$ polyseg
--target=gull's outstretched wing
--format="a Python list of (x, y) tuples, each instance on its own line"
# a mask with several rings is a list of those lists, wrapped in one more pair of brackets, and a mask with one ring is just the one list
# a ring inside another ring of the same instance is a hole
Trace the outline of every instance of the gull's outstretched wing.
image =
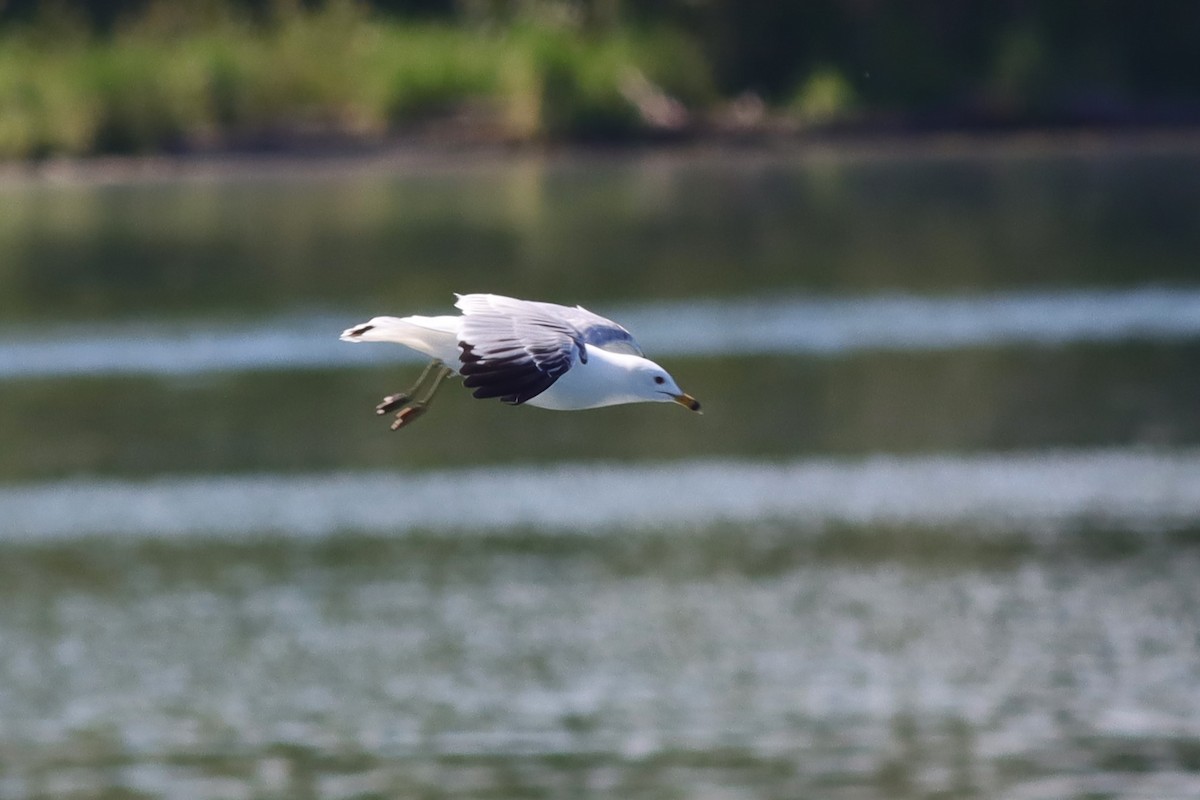
[(536, 303), (536, 305), (549, 307), (582, 333), (583, 339), (587, 344), (607, 350), (645, 357), (643, 351), (629, 331), (617, 323), (587, 310), (580, 306), (570, 307), (546, 303)]
[(542, 393), (577, 362), (586, 363), (585, 334), (555, 309), (564, 307), (487, 294), (460, 295), (456, 305), (463, 313), (459, 332), (460, 362), (465, 386), (473, 389), (476, 398), (497, 397), (509, 404), (520, 404)]

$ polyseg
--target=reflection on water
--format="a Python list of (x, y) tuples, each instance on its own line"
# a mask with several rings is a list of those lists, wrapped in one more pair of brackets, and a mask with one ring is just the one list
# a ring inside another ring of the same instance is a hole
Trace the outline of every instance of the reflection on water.
[(730, 153), (569, 159), (520, 158), (455, 165), (352, 170), (297, 177), (0, 186), (0, 315), (37, 325), (61, 321), (295, 311), (307, 308), (441, 308), (452, 291), (489, 291), (615, 307), (636, 298), (734, 297), (757, 294), (965, 293), (1072, 287), (1138, 287), (1150, 281), (1192, 285), (1200, 246), (1200, 185), (1195, 148), (1177, 151), (1069, 154), (1019, 152), (943, 158), (814, 158)]
[(434, 529), (460, 536), (515, 528), (586, 533), (609, 529), (673, 528), (682, 531), (714, 524), (782, 520), (813, 527), (836, 523), (870, 527), (895, 525), (950, 526), (993, 532), (1016, 529), (1058, 533), (1100, 523), (1132, 532), (1187, 527), (1200, 517), (1200, 452), (1182, 451), (1161, 454), (1124, 451), (1092, 451), (961, 457), (871, 458), (864, 461), (808, 461), (786, 464), (710, 461), (627, 466), (580, 464), (381, 474), (369, 472), (295, 476), (253, 475), (164, 479), (142, 482), (73, 480), (0, 489), (0, 517), (6, 520), (3, 542), (45, 542), (101, 535), (169, 540), (209, 535), (238, 538), (252, 531), (299, 539), (331, 537), (345, 530), (397, 535)]
[[(1196, 278), (1200, 157), (1185, 151), (929, 158), (621, 157), (498, 160), (451, 168), (317, 171), (304, 177), (0, 185), (0, 717), (0, 797), (245, 798), (516, 797), (1165, 798), (1200, 796), (1200, 564), (1196, 521), (1200, 516), (1200, 292)], [(335, 339), (344, 326), (374, 313), (443, 310), (455, 291), (493, 291), (583, 304), (621, 320), (705, 403), (706, 416), (644, 406), (564, 414), (478, 402), (451, 385), (428, 418), (397, 436), (371, 408), (414, 376), (400, 348), (346, 346)]]
[[(1060, 345), (1089, 342), (1183, 340), (1200, 336), (1200, 290), (1150, 289), (1009, 294), (943, 298), (901, 296), (818, 300), (809, 298), (675, 302), (623, 308), (603, 312), (634, 331), (641, 345), (655, 357), (775, 355), (846, 355), (861, 350), (944, 350), (975, 346)], [(252, 324), (151, 324), (68, 327), (39, 326), (36, 330), (12, 331), (0, 339), (0, 378), (139, 373), (181, 375), (221, 370), (323, 368), (391, 361), (417, 361), (422, 357), (403, 347), (346, 348), (333, 335), (359, 317), (379, 313), (456, 313), (448, 301), (442, 309), (378, 309), (353, 315), (273, 319)]]

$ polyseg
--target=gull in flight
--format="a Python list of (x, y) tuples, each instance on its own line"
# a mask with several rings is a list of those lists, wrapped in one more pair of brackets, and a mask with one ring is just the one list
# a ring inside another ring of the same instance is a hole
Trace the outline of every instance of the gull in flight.
[(457, 295), (456, 307), (463, 313), (456, 316), (377, 317), (343, 332), (340, 339), (351, 342), (389, 342), (402, 344), (433, 359), (410, 390), (385, 397), (375, 410), (380, 415), (396, 412), (391, 428), (397, 431), (425, 412), (445, 378), (458, 373), (476, 398), (497, 398), (508, 404), (524, 404), (556, 410), (579, 410), (636, 402), (673, 402), (699, 413), (700, 403), (682, 390), (663, 368), (646, 358), (631, 334), (619, 324), (581, 308), (487, 294)]

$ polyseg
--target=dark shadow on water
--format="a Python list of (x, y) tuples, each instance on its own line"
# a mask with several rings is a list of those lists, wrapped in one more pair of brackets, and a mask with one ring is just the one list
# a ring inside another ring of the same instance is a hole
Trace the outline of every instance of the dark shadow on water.
[(430, 414), (411, 428), (394, 434), (372, 409), (381, 397), (411, 382), (420, 367), (412, 365), (352, 369), (216, 374), (180, 378), (120, 377), (17, 381), (5, 386), (0, 435), (9, 444), (0, 455), (0, 478), (30, 480), (85, 474), (140, 476), (169, 473), (297, 472), (340, 468), (422, 468), (566, 460), (653, 460), (719, 456), (785, 458), (801, 454), (847, 454), (1009, 450), (1047, 447), (1186, 446), (1200, 442), (1200, 379), (1193, 367), (1200, 355), (1196, 344), (1181, 343), (965, 350), (928, 353), (865, 353), (849, 358), (749, 358), (687, 359), (673, 368), (680, 381), (705, 404), (705, 416), (695, 417), (672, 407), (635, 406), (569, 414), (476, 401), (456, 383), (447, 384)]

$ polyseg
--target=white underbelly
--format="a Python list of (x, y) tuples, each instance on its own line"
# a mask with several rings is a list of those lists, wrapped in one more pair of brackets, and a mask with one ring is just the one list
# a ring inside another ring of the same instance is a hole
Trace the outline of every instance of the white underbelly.
[(555, 410), (581, 410), (633, 402), (622, 387), (613, 380), (622, 374), (613, 365), (614, 355), (585, 344), (589, 357), (586, 363), (576, 362), (545, 391), (527, 401), (528, 405)]

